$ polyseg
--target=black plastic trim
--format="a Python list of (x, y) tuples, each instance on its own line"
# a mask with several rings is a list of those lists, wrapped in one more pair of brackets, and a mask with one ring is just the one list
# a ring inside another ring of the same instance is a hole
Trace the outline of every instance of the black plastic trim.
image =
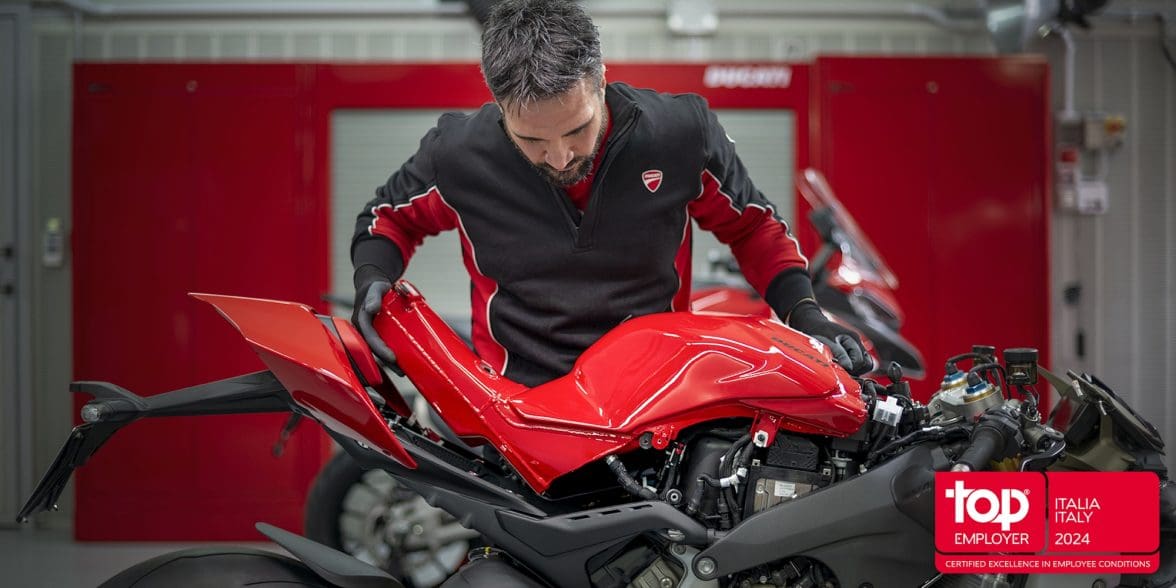
[(102, 422), (126, 422), (146, 417), (190, 416), (271, 412), (289, 412), (293, 404), (285, 388), (270, 371), (261, 371), (198, 385), (148, 397), (141, 397), (119, 386), (105, 382), (83, 381), (71, 383), (70, 388), (72, 392), (92, 395), (94, 399), (86, 406), (97, 408)]
[(697, 521), (664, 502), (658, 501), (645, 501), (606, 507), (546, 518), (537, 518), (510, 511), (499, 511), (498, 519), (503, 528), (513, 536), (534, 546), (536, 551), (545, 556), (552, 556), (584, 549), (601, 544), (612, 544), (620, 540), (627, 540), (649, 530), (677, 529), (686, 533), (685, 544), (707, 546), (707, 530)]
[(402, 584), (395, 578), (382, 570), (336, 550), (285, 530), (265, 523), (256, 523), (255, 528), (264, 535), (288, 551), (322, 578), (341, 588), (403, 588)]
[(56, 502), (74, 470), (83, 465), (113, 435), (123, 427), (141, 418), (151, 417), (188, 416), (290, 411), (294, 405), (283, 385), (267, 370), (142, 398), (119, 386), (107, 382), (81, 381), (70, 384), (71, 391), (94, 396), (82, 411), (89, 422), (74, 428), (60, 451), (18, 514), (17, 521), (22, 522), (35, 513), (56, 508)]
[(495, 484), (449, 462), (465, 459), (455, 453), (447, 460), (419, 447), (404, 436), (404, 431), (397, 431), (398, 438), (404, 441), (403, 446), (417, 464), (417, 469), (409, 469), (381, 453), (362, 447), (355, 441), (341, 434), (328, 430), (337, 443), (354, 458), (364, 469), (382, 469), (403, 482), (419, 493), (418, 488), (445, 488), (466, 496), (471, 500), (499, 508), (505, 508), (537, 516), (546, 516), (548, 512), (541, 509), (522, 495), (509, 490), (502, 485)]

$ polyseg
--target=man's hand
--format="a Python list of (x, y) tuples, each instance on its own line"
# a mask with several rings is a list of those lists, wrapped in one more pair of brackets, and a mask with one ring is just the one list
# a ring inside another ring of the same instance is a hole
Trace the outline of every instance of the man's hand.
[(374, 329), (373, 322), (375, 316), (381, 310), (383, 298), (392, 288), (391, 280), (373, 265), (365, 265), (357, 268), (354, 278), (356, 289), (356, 296), (352, 320), (377, 358), (390, 366), (395, 366), (395, 355)]
[(807, 300), (798, 304), (787, 318), (789, 326), (812, 336), (830, 348), (835, 361), (853, 375), (861, 375), (873, 369), (873, 360), (864, 352), (864, 347), (858, 335), (853, 331), (828, 320), (815, 302)]

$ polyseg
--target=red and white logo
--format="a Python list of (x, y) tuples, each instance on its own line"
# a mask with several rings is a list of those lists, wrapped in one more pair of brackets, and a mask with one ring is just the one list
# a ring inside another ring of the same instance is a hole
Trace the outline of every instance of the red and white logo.
[(954, 574), (1021, 573), (1065, 574), (1082, 573), (1149, 573), (1159, 568), (1159, 479), (1153, 472), (995, 472), (939, 472), (935, 474), (935, 519), (936, 567), (941, 572)]
[[(954, 523), (961, 524), (965, 522), (965, 512), (968, 519), (977, 523), (998, 523), (1003, 531), (1009, 531), (1012, 524), (1023, 521), (1029, 510), (1027, 491), (1004, 488), (999, 490), (999, 498), (994, 490), (966, 488), (963, 480), (956, 480), (954, 488), (945, 489), (945, 498), (954, 499)], [(1012, 505), (1016, 501), (1016, 508)], [(984, 503), (984, 507), (977, 506)]]
[(936, 510), (936, 546), (941, 553), (987, 553), (1004, 552), (1035, 553), (1044, 548), (1046, 541), (1046, 490), (1045, 477), (1038, 473), (942, 472), (936, 474), (935, 481), (937, 489)]
[(660, 186), (663, 178), (663, 173), (659, 170), (648, 170), (642, 173), (642, 180), (646, 188), (652, 193), (656, 192)]

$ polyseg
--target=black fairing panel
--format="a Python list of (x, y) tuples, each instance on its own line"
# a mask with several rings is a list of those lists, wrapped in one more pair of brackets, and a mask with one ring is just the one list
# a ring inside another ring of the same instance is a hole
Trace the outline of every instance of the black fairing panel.
[(351, 556), (303, 537), (265, 523), (256, 523), (257, 530), (292, 554), (332, 585), (342, 588), (404, 588), (400, 582), (384, 571)]
[(593, 548), (598, 545), (610, 545), (622, 541), (627, 541), (651, 529), (679, 529), (685, 534), (687, 543), (704, 543), (707, 539), (706, 530), (694, 520), (665, 502), (651, 501), (605, 507), (583, 511), (572, 514), (538, 518), (511, 511), (498, 511), (498, 519), (502, 527), (513, 536), (533, 546), (535, 551), (546, 557)]
[(213, 547), (188, 549), (164, 554), (137, 564), (123, 571), (101, 584), (98, 588), (173, 588), (180, 586), (187, 588), (329, 588), (333, 587), (304, 565), (290, 558), (266, 551), (241, 547)]
[(696, 558), (709, 557), (715, 561), (718, 569), (708, 577), (718, 577), (775, 561), (785, 557), (802, 555), (817, 559), (831, 568), (842, 586), (918, 586), (935, 575), (933, 521), (935, 459), (931, 447), (919, 446), (867, 473), (771, 508), (746, 520)]

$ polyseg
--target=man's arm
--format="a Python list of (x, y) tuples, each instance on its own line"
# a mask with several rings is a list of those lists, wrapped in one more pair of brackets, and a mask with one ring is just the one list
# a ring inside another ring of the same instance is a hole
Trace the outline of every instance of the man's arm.
[(706, 162), (700, 178), (702, 188), (699, 195), (689, 206), (689, 211), (703, 229), (710, 231), (722, 242), (729, 246), (749, 284), (769, 302), (784, 321), (794, 304), (814, 296), (807, 270), (807, 260), (801, 253), (785, 222), (777, 215), (774, 208), (753, 184), (736, 152), (734, 143), (727, 135), (715, 116), (699, 98), (698, 105), (704, 136)]
[(435, 156), (439, 149), (440, 131), (434, 127), (421, 141), (418, 151), (377, 190), (375, 198), (366, 204), (358, 216), (351, 249), (356, 295), (352, 319), (378, 357), (387, 361), (393, 361), (392, 353), (374, 331), (372, 322), (393, 282), (400, 278), (415, 250), (426, 237), (457, 227), (457, 215), (443, 199), (437, 184)]
[(728, 137), (712, 111), (699, 99), (707, 161), (702, 172), (700, 194), (687, 208), (703, 229), (713, 232), (720, 241), (729, 245), (746, 279), (785, 323), (817, 338), (830, 347), (838, 363), (853, 373), (868, 371), (871, 361), (865, 354), (857, 334), (827, 320), (815, 300), (806, 260), (785, 223), (751, 181), (744, 166), (736, 153), (734, 142)]
[(399, 278), (415, 250), (426, 237), (457, 227), (456, 214), (445, 203), (437, 186), (435, 154), (439, 148), (440, 132), (434, 127), (421, 141), (418, 151), (377, 190), (374, 199), (368, 202), (358, 216), (351, 247), (351, 258), (358, 277), (360, 270), (379, 273), (392, 281)]

